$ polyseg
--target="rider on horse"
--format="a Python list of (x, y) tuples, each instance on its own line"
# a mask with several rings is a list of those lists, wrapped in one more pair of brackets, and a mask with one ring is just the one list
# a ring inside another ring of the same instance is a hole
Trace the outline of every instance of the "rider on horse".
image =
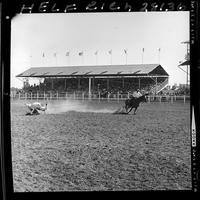
[(138, 89), (132, 93), (134, 94), (129, 96), (131, 97), (129, 98), (138, 98), (142, 96), (142, 95), (139, 89)]

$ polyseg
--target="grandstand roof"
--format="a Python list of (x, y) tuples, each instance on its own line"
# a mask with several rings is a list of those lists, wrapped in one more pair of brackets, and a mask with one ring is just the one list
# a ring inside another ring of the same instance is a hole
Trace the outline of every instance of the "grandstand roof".
[(178, 66), (190, 65), (190, 61), (188, 60), (183, 62)]
[(165, 76), (169, 76), (168, 74), (161, 65), (157, 64), (135, 64), (131, 65), (109, 65), (87, 66), (73, 66), (67, 67), (69, 66), (61, 67), (34, 67), (29, 69), (18, 75), (16, 76), (19, 77), (36, 77), (40, 78), (51, 77), (73, 77), (82, 76), (86, 77), (93, 76), (131, 76), (152, 75)]

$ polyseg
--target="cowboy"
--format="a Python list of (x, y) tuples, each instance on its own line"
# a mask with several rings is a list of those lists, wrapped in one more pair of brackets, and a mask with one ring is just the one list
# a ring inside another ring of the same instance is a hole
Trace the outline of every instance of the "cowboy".
[(138, 89), (134, 92), (133, 93), (133, 97), (138, 98), (141, 96), (142, 96), (142, 95), (139, 89)]

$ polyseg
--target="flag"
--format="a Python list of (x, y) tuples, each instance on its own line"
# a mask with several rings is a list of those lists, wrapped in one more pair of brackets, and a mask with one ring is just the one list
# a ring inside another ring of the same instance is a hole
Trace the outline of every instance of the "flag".
[(66, 52), (66, 56), (69, 56), (70, 52)]
[(98, 53), (98, 51), (96, 51), (95, 54), (96, 56)]
[(81, 52), (79, 52), (79, 56), (83, 56), (83, 51)]
[(124, 53), (127, 54), (127, 49), (124, 49)]
[(42, 57), (45, 57), (45, 54), (43, 52)]
[(112, 54), (112, 50), (109, 50), (108, 53), (111, 54)]

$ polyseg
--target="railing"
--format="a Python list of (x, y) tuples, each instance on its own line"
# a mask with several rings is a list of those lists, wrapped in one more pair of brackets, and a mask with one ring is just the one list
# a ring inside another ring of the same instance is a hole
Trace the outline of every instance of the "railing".
[(165, 81), (158, 85), (153, 87), (151, 90), (152, 93), (157, 94), (165, 88), (168, 84), (168, 79), (165, 80)]
[[(33, 101), (48, 100), (85, 100), (112, 101), (119, 101), (117, 102), (127, 99), (132, 94), (130, 93), (109, 93), (105, 95), (103, 95), (100, 93), (95, 93), (89, 94), (86, 92), (75, 92), (71, 93), (67, 92), (38, 92), (36, 93), (24, 93), (12, 94), (11, 92), (11, 100), (25, 100), (30, 101), (35, 100)], [(183, 103), (190, 101), (190, 96), (182, 95), (184, 96), (170, 95), (148, 95), (147, 98), (147, 102), (172, 102), (170, 103), (177, 102), (185, 102)]]

